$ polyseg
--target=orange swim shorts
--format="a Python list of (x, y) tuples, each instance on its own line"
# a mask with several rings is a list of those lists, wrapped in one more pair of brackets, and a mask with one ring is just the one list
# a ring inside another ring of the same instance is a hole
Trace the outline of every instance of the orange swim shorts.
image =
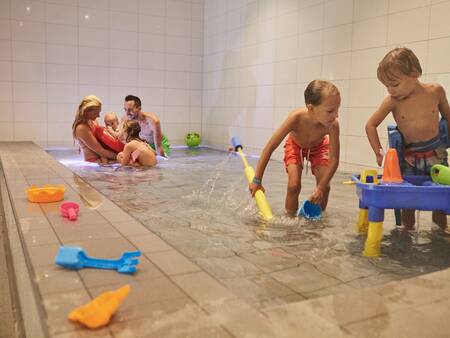
[(309, 150), (309, 159), (308, 156), (308, 149), (302, 149), (295, 141), (291, 136), (288, 136), (284, 146), (284, 160), (286, 171), (289, 164), (299, 164), (303, 169), (303, 160), (306, 159), (310, 161), (313, 174), (317, 166), (327, 166), (329, 159), (329, 138), (327, 134), (322, 140), (320, 144), (310, 149)]

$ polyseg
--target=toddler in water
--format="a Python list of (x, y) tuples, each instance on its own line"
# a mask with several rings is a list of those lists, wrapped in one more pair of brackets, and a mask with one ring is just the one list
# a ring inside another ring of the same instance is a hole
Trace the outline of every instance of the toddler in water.
[(150, 167), (156, 165), (157, 161), (155, 151), (149, 147), (148, 144), (139, 138), (140, 128), (139, 123), (133, 120), (129, 120), (124, 122), (123, 131), (127, 142), (124, 148), (123, 152), (121, 152), (117, 155), (117, 159), (121, 165), (144, 166)]
[(309, 83), (304, 93), (306, 107), (292, 111), (284, 122), (274, 133), (264, 148), (257, 166), (253, 182), (248, 186), (253, 197), (258, 189), (264, 190), (262, 183), (263, 175), (271, 155), (286, 136), (284, 163), (288, 176), (288, 182), (285, 206), (288, 216), (295, 216), (298, 208), (298, 199), (301, 188), (301, 178), (304, 165), (304, 159), (306, 159), (306, 166), (310, 161), (312, 168), (312, 172), (316, 179), (316, 188), (310, 197), (310, 201), (321, 206), (322, 210), (326, 209), (330, 187), (330, 182), (338, 166), (339, 160), (339, 126), (337, 118), (341, 100), (339, 90), (329, 81), (315, 80)]

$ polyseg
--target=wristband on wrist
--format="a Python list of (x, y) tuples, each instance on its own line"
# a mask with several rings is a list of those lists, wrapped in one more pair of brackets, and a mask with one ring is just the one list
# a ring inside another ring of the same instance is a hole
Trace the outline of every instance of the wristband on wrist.
[(258, 185), (261, 185), (262, 181), (262, 179), (260, 178), (254, 177), (252, 181), (254, 183)]

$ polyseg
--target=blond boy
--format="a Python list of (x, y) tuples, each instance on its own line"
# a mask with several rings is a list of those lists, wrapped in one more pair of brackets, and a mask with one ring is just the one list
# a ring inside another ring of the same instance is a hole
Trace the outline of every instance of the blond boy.
[[(386, 54), (379, 64), (377, 72), (378, 79), (387, 87), (388, 95), (373, 114), (366, 125), (366, 132), (370, 143), (375, 154), (378, 165), (382, 163), (383, 153), (377, 130), (377, 128), (390, 112), (392, 113), (404, 142), (404, 156), (401, 160), (402, 175), (430, 175), (430, 167), (435, 164), (447, 164), (447, 154), (446, 147), (441, 140), (439, 133), (439, 125), (440, 115), (450, 122), (450, 108), (444, 90), (440, 84), (423, 83), (419, 81), (422, 71), (419, 60), (409, 48), (395, 48)], [(402, 210), (402, 222), (406, 229), (412, 229), (415, 223), (414, 210)], [(433, 222), (437, 224), (443, 229), (447, 229), (447, 220), (445, 214), (435, 211), (433, 215)]]

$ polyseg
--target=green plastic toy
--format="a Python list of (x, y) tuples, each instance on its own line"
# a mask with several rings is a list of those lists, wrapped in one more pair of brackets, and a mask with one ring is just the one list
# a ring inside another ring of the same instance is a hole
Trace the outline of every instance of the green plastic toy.
[(438, 164), (432, 166), (431, 171), (431, 177), (433, 181), (433, 182), (444, 185), (450, 185), (450, 168), (444, 165)]
[(191, 132), (187, 134), (185, 138), (185, 142), (188, 147), (195, 147), (199, 146), (201, 142), (201, 138), (199, 134), (195, 132)]

